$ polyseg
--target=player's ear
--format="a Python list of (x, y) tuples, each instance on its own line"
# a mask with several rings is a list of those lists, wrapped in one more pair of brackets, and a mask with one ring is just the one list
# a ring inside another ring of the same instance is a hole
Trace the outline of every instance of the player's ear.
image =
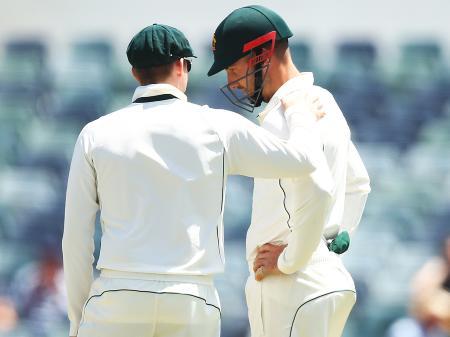
[(141, 80), (137, 71), (133, 66), (131, 70), (131, 71), (134, 78), (140, 83), (141, 83)]
[[(262, 46), (260, 50), (260, 54), (262, 54), (269, 53), (271, 48), (267, 46)], [(267, 58), (263, 61), (262, 65), (266, 65), (271, 61), (269, 60), (271, 59)], [(272, 57), (272, 59), (274, 55), (273, 53)]]
[(177, 76), (179, 76), (183, 75), (184, 71), (184, 64), (183, 59), (179, 58), (181, 59), (177, 59), (174, 63), (174, 65)]

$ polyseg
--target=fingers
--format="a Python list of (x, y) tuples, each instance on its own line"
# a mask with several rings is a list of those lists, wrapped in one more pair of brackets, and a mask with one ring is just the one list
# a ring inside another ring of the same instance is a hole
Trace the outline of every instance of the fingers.
[(319, 96), (314, 97), (308, 96), (307, 92), (299, 90), (290, 93), (281, 99), (281, 104), (285, 111), (290, 108), (295, 107), (296, 111), (305, 113), (307, 112), (311, 113), (315, 116), (316, 120), (320, 120), (322, 118), (326, 115), (325, 107), (322, 100)]
[(255, 280), (257, 281), (261, 281), (266, 276), (265, 271), (263, 266), (262, 266), (258, 268), (255, 273)]
[(326, 112), (322, 111), (316, 111), (315, 114), (317, 120), (319, 120), (326, 116)]
[(280, 269), (276, 268), (271, 270), (263, 266), (260, 266), (255, 272), (255, 280), (257, 281), (261, 281), (268, 276), (273, 275), (279, 275), (283, 274), (278, 270)]
[(306, 98), (305, 92), (299, 91), (295, 91), (290, 93), (281, 99), (281, 103), (283, 107), (284, 111), (291, 107), (297, 104), (297, 105), (303, 102), (305, 102), (305, 96)]
[(315, 110), (315, 111), (319, 111), (323, 113), (325, 113), (324, 110), (324, 106), (320, 99), (317, 97), (313, 99), (312, 104)]
[(266, 268), (266, 272), (267, 270), (271, 270), (277, 267), (278, 255), (274, 257), (270, 255), (266, 256), (256, 258), (253, 264), (253, 271), (255, 271), (262, 266), (264, 266)]
[(319, 97), (315, 97), (312, 101), (311, 105), (312, 107), (313, 112), (314, 112), (317, 119), (318, 120), (319, 120), (325, 116), (326, 114), (324, 106), (322, 102)]
[(268, 252), (281, 250), (279, 249), (285, 249), (283, 248), (287, 246), (284, 244), (277, 244), (267, 243), (257, 248), (257, 252), (258, 254)]
[(276, 244), (266, 244), (262, 246), (257, 250), (257, 255), (259, 256), (266, 253), (278, 253), (282, 251), (286, 246), (285, 244), (279, 245), (281, 244), (274, 245)]
[(313, 106), (314, 106), (318, 109), (322, 109), (323, 107), (323, 105), (319, 97), (315, 97), (312, 101)]
[(272, 248), (269, 246), (263, 245), (265, 246), (260, 247), (257, 253), (259, 255), (272, 251)]
[(276, 268), (279, 255), (281, 254), (287, 245), (283, 244), (277, 244), (267, 243), (262, 246), (257, 247), (257, 254), (254, 260), (253, 265), (253, 271), (256, 272), (260, 267), (264, 267), (267, 275), (267, 272), (275, 268)]
[(255, 273), (257, 269), (258, 270), (261, 267), (266, 265), (267, 263), (266, 259), (262, 258), (259, 258), (255, 259), (253, 266), (253, 270)]

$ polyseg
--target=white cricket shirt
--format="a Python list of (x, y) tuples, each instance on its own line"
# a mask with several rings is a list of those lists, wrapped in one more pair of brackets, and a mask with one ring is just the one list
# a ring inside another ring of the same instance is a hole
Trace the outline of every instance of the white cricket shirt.
[[(304, 176), (307, 180), (319, 170), (328, 170), (325, 162), (309, 149), (320, 147), (310, 116), (294, 114), (289, 142), (282, 141), (262, 128), (234, 113), (189, 103), (182, 92), (169, 84), (157, 84), (137, 88), (132, 101), (144, 97), (156, 99), (162, 95), (174, 95), (171, 99), (133, 104), (104, 116), (86, 125), (78, 137), (72, 159), (67, 188), (63, 245), (64, 268), (72, 333), (76, 331), (93, 278), (94, 231), (96, 214), (99, 209), (102, 231), (100, 257), (96, 268), (127, 272), (179, 275), (208, 275), (224, 271), (224, 257), (222, 221), (226, 176), (232, 174), (270, 178)], [(328, 200), (330, 186), (313, 184), (323, 199)]]
[(318, 255), (328, 252), (322, 239), (322, 234), (337, 233), (341, 228), (351, 232), (356, 228), (360, 220), (370, 188), (369, 177), (360, 157), (350, 138), (350, 130), (343, 115), (331, 94), (326, 90), (313, 84), (313, 73), (303, 73), (289, 81), (279, 88), (259, 117), (262, 127), (282, 139), (289, 138), (289, 131), (283, 112), (280, 100), (293, 91), (302, 91), (308, 98), (311, 108), (314, 98), (319, 98), (326, 115), (317, 124), (321, 139), (321, 150), (325, 157), (333, 178), (332, 201), (329, 213), (320, 215), (310, 181), (302, 178), (288, 179), (255, 179), (251, 222), (247, 236), (247, 258), (251, 267), (256, 254), (257, 247), (269, 242), (289, 243), (279, 260), (279, 269), (286, 273), (291, 273), (304, 267), (313, 254)]

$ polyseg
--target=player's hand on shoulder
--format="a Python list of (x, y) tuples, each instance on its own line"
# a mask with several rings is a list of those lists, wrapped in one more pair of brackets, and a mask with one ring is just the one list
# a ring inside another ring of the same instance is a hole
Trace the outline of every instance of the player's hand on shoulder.
[(298, 113), (309, 114), (317, 120), (319, 120), (324, 117), (326, 113), (324, 109), (324, 105), (321, 99), (318, 95), (312, 95), (305, 91), (298, 90), (290, 93), (281, 99), (281, 103), (284, 110), (286, 113), (288, 110), (292, 113)]

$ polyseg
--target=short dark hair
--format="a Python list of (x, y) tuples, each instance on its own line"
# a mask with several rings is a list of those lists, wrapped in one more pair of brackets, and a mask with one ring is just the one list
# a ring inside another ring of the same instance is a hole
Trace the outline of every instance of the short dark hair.
[(170, 74), (172, 70), (174, 63), (171, 63), (163, 65), (144, 68), (139, 68), (133, 67), (142, 85), (146, 85), (159, 83), (165, 80)]

